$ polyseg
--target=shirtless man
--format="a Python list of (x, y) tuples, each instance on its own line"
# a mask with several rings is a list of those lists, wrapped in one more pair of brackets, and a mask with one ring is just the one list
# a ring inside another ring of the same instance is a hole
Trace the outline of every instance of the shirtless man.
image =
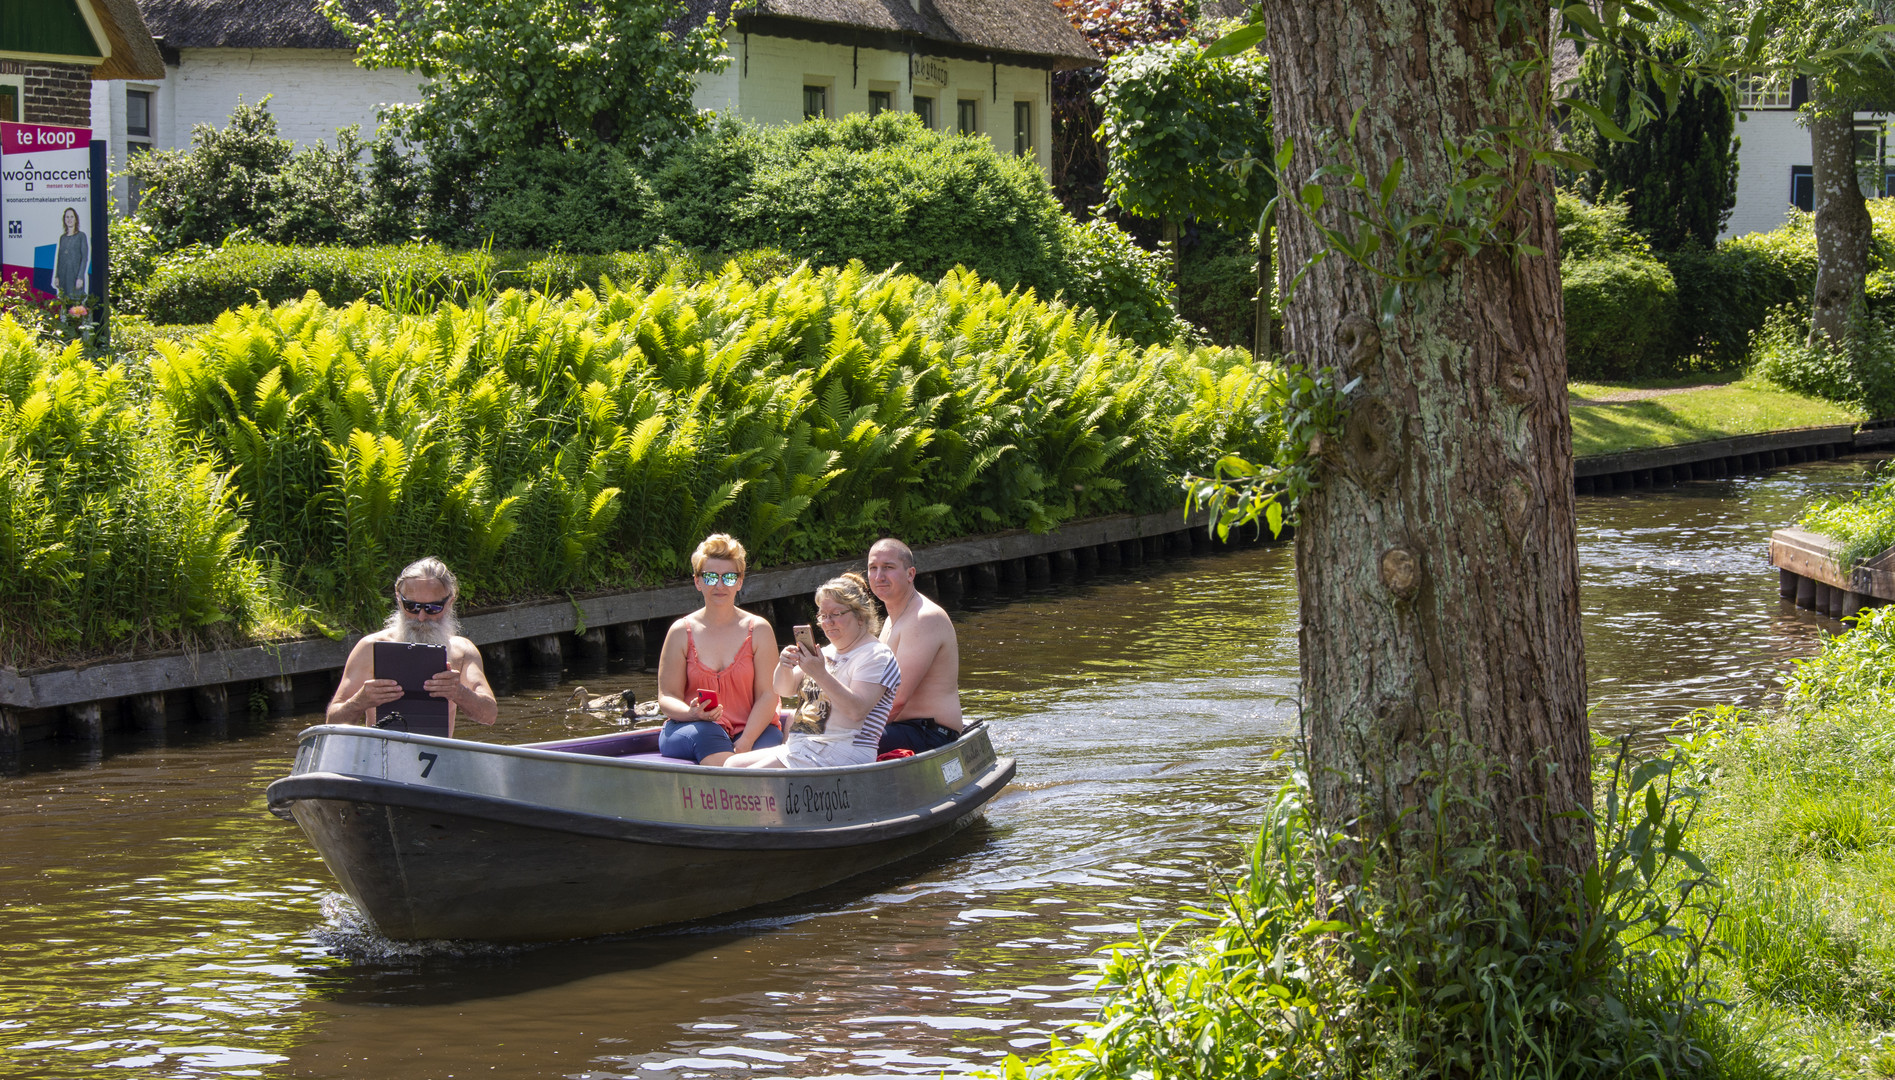
[(918, 753), (952, 742), (962, 732), (963, 720), (958, 690), (958, 642), (952, 621), (940, 606), (917, 591), (913, 551), (900, 540), (885, 538), (872, 545), (867, 558), (867, 576), (871, 589), (889, 613), (879, 637), (895, 654), (901, 671), (901, 683), (893, 703), (891, 719), (881, 739), (880, 753), (902, 748)]
[(374, 724), (376, 708), (400, 699), (404, 691), (396, 680), (374, 678), (373, 644), (378, 641), (414, 642), (446, 646), (448, 669), (428, 679), (424, 686), (433, 696), (449, 700), (448, 720), (451, 737), (457, 712), (481, 724), (492, 725), (497, 717), (497, 702), (486, 679), (478, 647), (461, 635), (453, 607), (458, 580), (438, 558), (427, 557), (410, 564), (397, 578), (394, 589), (396, 607), (383, 629), (363, 637), (352, 649), (343, 669), (341, 681), (327, 710), (326, 722), (338, 724)]

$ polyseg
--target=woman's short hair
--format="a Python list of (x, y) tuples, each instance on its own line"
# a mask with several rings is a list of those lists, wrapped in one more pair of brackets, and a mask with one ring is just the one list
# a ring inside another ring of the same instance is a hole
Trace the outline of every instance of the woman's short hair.
[(395, 591), (399, 594), (404, 583), (416, 580), (433, 580), (439, 582), (447, 588), (450, 599), (458, 595), (458, 583), (455, 576), (442, 560), (432, 555), (414, 561), (402, 570), (395, 581)]
[(818, 603), (827, 598), (847, 608), (861, 620), (870, 634), (879, 634), (881, 619), (872, 593), (865, 578), (860, 574), (849, 572), (828, 581), (816, 590), (815, 597)]
[(694, 575), (700, 572), (706, 559), (721, 559), (735, 562), (740, 573), (746, 570), (746, 551), (741, 542), (728, 534), (716, 533), (707, 537), (700, 543), (691, 556), (692, 571)]

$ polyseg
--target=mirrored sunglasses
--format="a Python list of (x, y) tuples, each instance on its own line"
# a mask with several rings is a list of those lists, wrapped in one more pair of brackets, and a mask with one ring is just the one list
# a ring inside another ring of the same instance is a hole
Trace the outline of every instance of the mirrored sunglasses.
[(727, 586), (736, 586), (742, 576), (741, 572), (722, 572), (704, 571), (699, 574), (700, 580), (707, 586), (714, 586), (720, 584)]
[(424, 612), (431, 615), (439, 615), (445, 608), (448, 602), (422, 602), (412, 601), (403, 597), (397, 596), (398, 603), (410, 614), (420, 614)]

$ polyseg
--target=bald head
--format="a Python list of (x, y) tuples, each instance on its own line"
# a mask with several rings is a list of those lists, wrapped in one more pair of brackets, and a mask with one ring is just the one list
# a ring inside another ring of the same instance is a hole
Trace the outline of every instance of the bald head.
[(905, 543), (893, 538), (885, 538), (872, 545), (867, 556), (866, 576), (872, 591), (889, 609), (891, 618), (896, 617), (909, 606), (915, 595), (915, 562), (912, 550)]
[(915, 559), (911, 548), (899, 539), (890, 537), (879, 540), (870, 547), (869, 560), (874, 561), (875, 557), (880, 554), (896, 559), (904, 569), (912, 569), (915, 565)]

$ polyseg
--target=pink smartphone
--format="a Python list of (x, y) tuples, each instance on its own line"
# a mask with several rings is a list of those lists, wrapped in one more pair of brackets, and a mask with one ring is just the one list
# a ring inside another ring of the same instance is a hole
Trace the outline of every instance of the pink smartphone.
[(697, 700), (702, 709), (706, 712), (716, 711), (719, 705), (719, 699), (716, 690), (702, 689), (697, 692)]

